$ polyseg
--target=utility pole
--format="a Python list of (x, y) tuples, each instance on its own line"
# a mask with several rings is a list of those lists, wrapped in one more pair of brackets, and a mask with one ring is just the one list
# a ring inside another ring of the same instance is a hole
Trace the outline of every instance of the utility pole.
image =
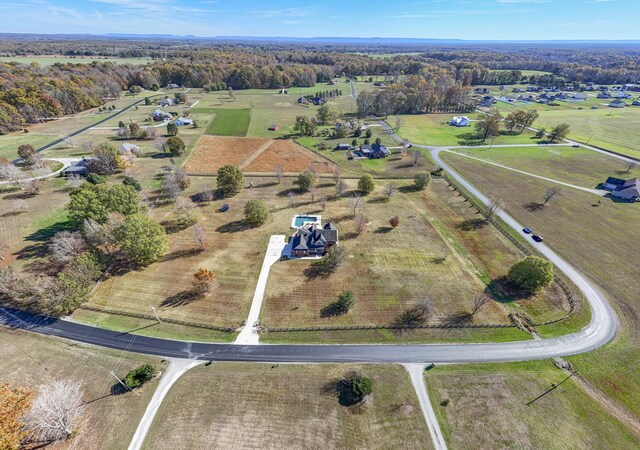
[(110, 373), (124, 388), (132, 392), (138, 396), (140, 396), (141, 395), (137, 392), (129, 388), (120, 378), (115, 375), (114, 371), (111, 371)]
[(588, 145), (595, 132), (594, 133), (593, 131), (591, 135), (587, 141), (587, 145)]
[(150, 308), (158, 322), (161, 322), (161, 320), (158, 315), (154, 306), (150, 305)]
[(552, 387), (534, 399), (526, 403), (526, 407), (530, 405), (547, 394), (559, 387), (559, 386), (578, 373), (578, 371), (576, 370), (573, 372), (560, 382), (560, 383), (552, 385)]

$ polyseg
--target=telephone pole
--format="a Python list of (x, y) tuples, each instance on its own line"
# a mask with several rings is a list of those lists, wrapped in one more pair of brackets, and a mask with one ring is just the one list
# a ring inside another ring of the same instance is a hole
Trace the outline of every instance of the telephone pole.
[(154, 306), (150, 305), (150, 308), (158, 322), (161, 322), (161, 320), (158, 315)]
[(114, 372), (115, 371), (111, 371), (110, 373), (124, 388), (132, 392), (138, 396), (140, 396), (141, 395), (137, 392), (128, 387)]

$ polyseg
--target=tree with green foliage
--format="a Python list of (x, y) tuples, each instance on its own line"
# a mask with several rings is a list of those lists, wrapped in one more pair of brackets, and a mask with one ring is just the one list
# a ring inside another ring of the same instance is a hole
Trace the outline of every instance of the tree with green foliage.
[(240, 169), (232, 165), (225, 165), (218, 170), (217, 177), (217, 188), (221, 190), (225, 196), (232, 196), (240, 192), (244, 185), (244, 178)]
[(170, 136), (176, 136), (178, 133), (178, 127), (174, 122), (173, 124), (172, 122), (167, 124), (167, 135)]
[(101, 184), (96, 185), (88, 183), (84, 183), (80, 188), (70, 193), (71, 200), (68, 206), (70, 221), (78, 226), (86, 219), (92, 219), (100, 223), (105, 223), (109, 214), (113, 212), (119, 213), (125, 215), (131, 215), (141, 211), (140, 199), (139, 195), (133, 188), (123, 185)]
[(301, 192), (308, 192), (314, 185), (316, 181), (315, 175), (311, 172), (307, 170), (301, 173), (298, 177), (297, 183), (299, 188)]
[(365, 137), (367, 138), (371, 138), (373, 133), (372, 134), (372, 130), (368, 128), (365, 133)]
[(265, 203), (257, 199), (253, 199), (246, 203), (244, 210), (245, 220), (249, 225), (256, 227), (265, 224), (269, 216), (269, 211)]
[(508, 272), (508, 279), (517, 286), (522, 289), (529, 292), (537, 292), (550, 285), (554, 277), (554, 268), (551, 262), (537, 256), (528, 256), (513, 265)]
[(352, 148), (353, 147), (356, 147), (358, 145), (357, 140), (358, 139), (353, 139), (351, 143)]
[(171, 156), (177, 157), (183, 155), (186, 147), (184, 141), (180, 138), (176, 136), (171, 136), (173, 137), (168, 138), (166, 142), (165, 147)]
[(500, 125), (502, 117), (500, 113), (496, 108), (487, 114), (483, 120), (476, 122), (476, 131), (480, 136), (483, 143), (488, 137), (497, 136), (499, 135)]
[(355, 300), (353, 292), (349, 291), (343, 291), (339, 293), (336, 301), (334, 303), (335, 307), (341, 314), (345, 314), (354, 306)]
[(328, 104), (326, 103), (318, 107), (316, 114), (316, 118), (318, 123), (323, 125), (328, 123), (332, 121), (334, 117), (334, 113), (331, 110)]
[(556, 142), (564, 140), (568, 134), (570, 130), (569, 124), (565, 123), (561, 123), (552, 128), (549, 138), (550, 142)]
[(375, 188), (375, 182), (372, 176), (368, 174), (364, 174), (359, 180), (357, 185), (359, 191), (366, 195), (370, 194)]
[(139, 266), (147, 266), (156, 261), (166, 253), (168, 246), (168, 240), (165, 229), (145, 214), (138, 213), (128, 216), (120, 228), (116, 232), (116, 237), (117, 241), (120, 245), (121, 250), (130, 262)]
[(431, 178), (430, 174), (426, 172), (420, 172), (415, 175), (414, 180), (414, 187), (419, 190), (423, 190), (424, 189), (429, 185)]
[(361, 402), (373, 392), (373, 382), (367, 377), (366, 377), (361, 373), (357, 371), (349, 371), (340, 382), (344, 390), (343, 391), (345, 395), (343, 398), (347, 405), (354, 405)]
[(126, 386), (131, 389), (136, 388), (153, 379), (156, 375), (157, 371), (154, 365), (150, 364), (145, 364), (135, 369), (131, 370), (125, 377), (123, 381)]
[(317, 125), (315, 121), (306, 116), (297, 116), (294, 126), (294, 130), (298, 132), (302, 136), (311, 136), (315, 135), (317, 129)]
[(149, 97), (145, 97), (144, 100), (144, 104), (147, 106), (152, 104), (151, 99)]

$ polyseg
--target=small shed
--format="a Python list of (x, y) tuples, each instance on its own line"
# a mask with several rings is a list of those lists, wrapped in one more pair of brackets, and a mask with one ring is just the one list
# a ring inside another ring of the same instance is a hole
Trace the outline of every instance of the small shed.
[(352, 147), (347, 143), (339, 143), (337, 147), (338, 150), (348, 150)]
[(140, 150), (138, 146), (134, 144), (128, 143), (123, 143), (120, 147), (120, 149), (119, 149), (121, 153), (128, 153), (126, 152), (135, 153), (140, 151)]
[(269, 129), (267, 130), (272, 131), (278, 131), (280, 129), (279, 125), (275, 124), (273, 124), (267, 128)]

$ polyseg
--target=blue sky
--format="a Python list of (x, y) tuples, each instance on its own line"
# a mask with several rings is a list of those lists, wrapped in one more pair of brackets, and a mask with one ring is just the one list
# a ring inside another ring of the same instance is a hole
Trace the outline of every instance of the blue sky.
[(359, 0), (156, 0), (3, 0), (2, 32), (59, 33), (89, 33), (174, 34), (178, 35), (217, 36), (223, 35), (320, 37), (325, 36), (358, 37), (409, 37), (418, 38), (514, 40), (587, 39), (640, 39), (637, 21), (640, 16), (640, 0), (399, 0), (395, 1)]

